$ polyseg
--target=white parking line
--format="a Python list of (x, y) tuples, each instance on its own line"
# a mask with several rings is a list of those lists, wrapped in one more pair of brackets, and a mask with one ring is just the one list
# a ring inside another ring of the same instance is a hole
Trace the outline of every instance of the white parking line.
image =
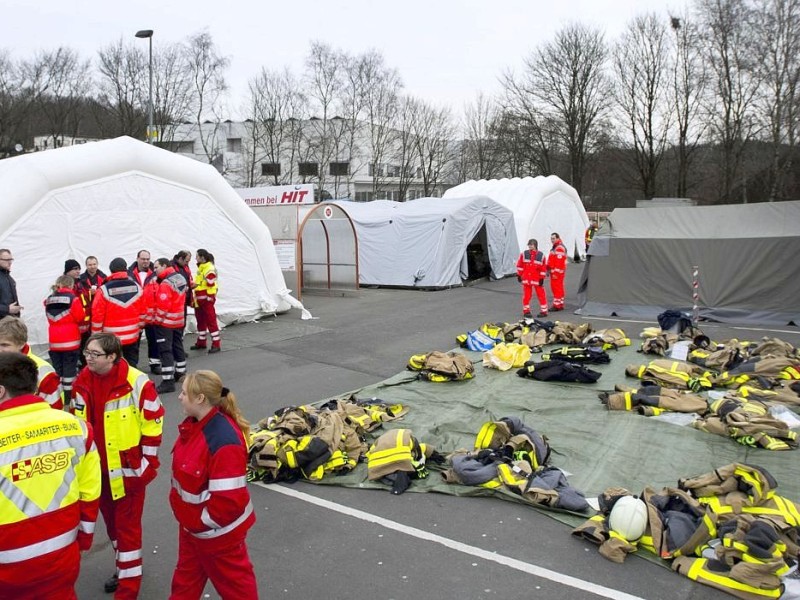
[(567, 575), (453, 540), (343, 505), (313, 496), (281, 485), (256, 482), (260, 486), (272, 491), (365, 521), (377, 524), (389, 529), (427, 541), (436, 543), (457, 551), (486, 560), (560, 584), (591, 593), (599, 596), (616, 600), (642, 600), (640, 597), (595, 584)]

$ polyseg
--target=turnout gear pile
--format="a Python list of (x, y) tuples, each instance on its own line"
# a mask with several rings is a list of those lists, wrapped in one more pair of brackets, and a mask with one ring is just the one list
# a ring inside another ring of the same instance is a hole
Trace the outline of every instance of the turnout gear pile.
[(389, 405), (375, 399), (361, 401), (351, 398), (333, 400), (318, 408), (310, 406), (290, 407), (282, 408), (272, 416), (260, 421), (251, 434), (249, 454), (249, 479), (269, 482), (292, 481), (302, 478), (310, 480), (319, 480), (326, 474), (351, 471), (363, 457), (367, 450), (365, 434), (375, 430), (384, 423), (398, 419), (407, 413), (408, 409), (399, 404)]
[(657, 385), (679, 389), (686, 389), (696, 392), (712, 388), (712, 374), (699, 366), (683, 362), (664, 359), (656, 359), (645, 365), (628, 365), (625, 372), (629, 376), (639, 378), (645, 383), (651, 385)]
[(528, 361), (521, 369), (517, 370), (517, 376), (544, 381), (555, 381), (585, 383), (595, 383), (601, 377), (601, 373), (588, 368), (583, 365), (575, 363), (571, 363), (560, 360), (541, 361), (540, 362)]
[(425, 354), (414, 355), (408, 360), (407, 370), (418, 371), (420, 379), (435, 382), (459, 381), (470, 379), (474, 376), (474, 366), (470, 360), (462, 354), (457, 352), (448, 352), (435, 351)]
[(566, 477), (562, 471), (549, 465), (551, 449), (546, 437), (531, 428), (515, 417), (505, 417), (497, 421), (484, 423), (477, 434), (473, 452), (459, 451), (450, 456), (451, 467), (441, 475), (447, 482), (484, 487), (488, 489), (505, 489), (533, 504), (573, 511), (584, 511), (589, 508), (583, 493), (568, 484)]
[(601, 347), (604, 350), (617, 349), (622, 347), (631, 345), (631, 341), (622, 329), (618, 328), (611, 328), (592, 332), (581, 341), (584, 345)]

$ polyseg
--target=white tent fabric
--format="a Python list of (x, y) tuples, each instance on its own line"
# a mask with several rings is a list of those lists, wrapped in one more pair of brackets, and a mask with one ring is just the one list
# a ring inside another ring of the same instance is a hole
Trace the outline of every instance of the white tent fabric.
[(96, 255), (104, 272), (113, 258), (119, 256), (132, 263), (139, 249), (147, 249), (154, 260), (160, 257), (171, 258), (180, 249), (204, 248), (214, 254), (219, 276), (218, 317), (224, 323), (244, 321), (302, 306), (286, 290), (269, 230), (213, 167), (127, 137), (35, 153), (0, 161), (0, 187), (3, 197), (3, 209), (0, 213), (0, 248), (10, 248), (16, 260), (12, 268), (31, 344), (47, 343), (47, 324), (42, 304), (57, 276), (62, 275), (65, 259), (74, 258), (82, 264), (87, 256)]
[(515, 273), (518, 248), (512, 212), (484, 196), (454, 199), (422, 198), (402, 203), (384, 200), (361, 203), (342, 201), (333, 202), (348, 213), (355, 226), (358, 240), (359, 280), (360, 284), (410, 287), (439, 288), (461, 285), (468, 274), (468, 260), (467, 249), (485, 226), (486, 246), (492, 277), (499, 278)]
[(519, 251), (523, 250), (530, 238), (538, 240), (540, 250), (547, 254), (551, 246), (550, 235), (554, 232), (558, 232), (571, 258), (577, 253), (581, 258), (585, 258), (585, 232), (589, 225), (589, 220), (582, 202), (575, 189), (556, 176), (532, 177), (492, 180), (472, 180), (451, 188), (445, 192), (444, 198), (455, 198), (476, 195), (485, 195), (512, 211), (514, 215)]

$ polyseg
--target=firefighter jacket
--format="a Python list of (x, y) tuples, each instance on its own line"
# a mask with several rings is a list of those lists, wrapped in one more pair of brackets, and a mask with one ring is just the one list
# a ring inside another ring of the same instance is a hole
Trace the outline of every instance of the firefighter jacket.
[(524, 285), (534, 285), (541, 286), (546, 275), (547, 267), (544, 255), (540, 250), (534, 253), (530, 250), (524, 250), (521, 254), (517, 262), (517, 273)]
[(474, 446), (476, 450), (489, 449), (497, 451), (516, 460), (525, 460), (535, 469), (547, 465), (551, 453), (551, 449), (546, 436), (540, 434), (517, 417), (504, 417), (497, 421), (484, 423), (476, 436)]
[(768, 390), (747, 385), (743, 385), (729, 393), (742, 398), (758, 400), (766, 402), (783, 404), (791, 407), (800, 408), (800, 396), (792, 387), (789, 381), (785, 380), (779, 383), (776, 387)]
[(152, 323), (157, 326), (173, 329), (183, 329), (185, 322), (185, 302), (187, 287), (185, 277), (170, 267), (162, 272), (146, 289), (152, 289)]
[(204, 546), (220, 547), (244, 541), (247, 530), (256, 522), (246, 480), (247, 456), (247, 444), (240, 428), (230, 417), (215, 407), (199, 421), (189, 416), (179, 426), (179, 435), (172, 452), (172, 486), (169, 499), (172, 510), (180, 526)]
[(4, 482), (0, 492), (0, 571), (17, 568), (22, 572), (35, 565), (37, 569), (46, 568), (38, 559), (46, 555), (48, 564), (60, 554), (67, 552), (75, 542), (81, 550), (88, 550), (91, 546), (101, 491), (100, 463), (91, 428), (70, 414), (52, 409), (38, 397), (27, 395), (7, 400), (0, 405), (0, 479)]
[(206, 262), (198, 265), (195, 281), (196, 285), (194, 289), (195, 302), (206, 300), (215, 298), (218, 290), (217, 279), (217, 271), (214, 264), (210, 262)]
[(591, 333), (584, 338), (581, 342), (585, 345), (601, 347), (603, 350), (616, 349), (622, 347), (631, 345), (631, 341), (622, 329), (618, 328), (611, 328), (596, 331)]
[(569, 362), (596, 364), (606, 364), (610, 362), (610, 358), (607, 352), (600, 347), (588, 346), (565, 346), (553, 349), (546, 353), (542, 354), (542, 361), (559, 360)]
[(665, 359), (656, 359), (645, 365), (627, 365), (626, 374), (632, 377), (636, 377), (651, 384), (678, 389), (687, 389), (693, 392), (710, 389), (712, 385), (711, 380), (712, 374), (706, 371), (700, 366), (684, 362)]
[(375, 481), (398, 472), (408, 473), (417, 478), (425, 478), (428, 474), (426, 463), (427, 458), (432, 455), (434, 448), (418, 441), (409, 429), (397, 429), (388, 431), (379, 437), (366, 453), (368, 472), (368, 480)]
[(768, 388), (779, 380), (800, 380), (800, 360), (788, 357), (775, 357), (769, 356), (764, 358), (755, 357), (740, 364), (735, 368), (721, 373), (713, 379), (714, 385), (736, 388), (749, 382), (753, 382), (762, 387)]
[(797, 432), (792, 431), (784, 422), (770, 415), (768, 405), (757, 400), (727, 396), (711, 403), (710, 413), (703, 418), (692, 423), (694, 428), (716, 434), (730, 437), (742, 445), (778, 451), (798, 448)]
[(551, 278), (556, 279), (562, 278), (565, 276), (567, 260), (567, 251), (561, 239), (557, 239), (551, 248), (547, 260), (546, 267), (550, 274)]
[[(135, 486), (143, 487), (155, 478), (159, 464), (158, 451), (162, 438), (162, 424), (164, 410), (154, 385), (145, 374), (129, 365), (122, 358), (115, 366), (111, 374), (115, 379), (109, 398), (94, 398), (91, 394), (91, 377), (97, 377), (86, 368), (80, 372), (73, 385), (73, 411), (76, 416), (91, 423), (95, 428), (100, 449), (100, 455), (104, 478), (108, 478), (112, 499), (117, 500), (125, 496), (127, 490)], [(101, 422), (92, 422), (100, 417), (98, 402), (103, 404)]]
[(60, 378), (49, 363), (33, 353), (27, 344), (22, 348), (21, 352), (30, 358), (36, 363), (38, 370), (38, 378), (36, 395), (44, 399), (53, 408), (61, 410), (64, 406)]
[(635, 410), (640, 414), (646, 416), (656, 416), (666, 411), (705, 414), (708, 410), (708, 403), (703, 397), (682, 391), (659, 386), (644, 386), (638, 389), (615, 392), (603, 392), (599, 395), (601, 400), (609, 410), (622, 410), (631, 411)]
[(118, 337), (123, 345), (129, 345), (138, 342), (140, 330), (145, 321), (146, 309), (142, 288), (124, 272), (112, 273), (97, 291), (93, 303), (91, 313), (91, 333), (107, 332), (112, 333)]
[(583, 340), (592, 332), (591, 324), (587, 323), (576, 324), (564, 321), (556, 321), (552, 326), (550, 330), (551, 337), (548, 341), (549, 343), (582, 344)]
[(81, 338), (81, 328), (85, 321), (86, 315), (82, 300), (70, 288), (59, 288), (44, 300), (45, 311), (48, 322), (49, 350), (60, 352), (79, 350)]
[(434, 382), (457, 381), (471, 379), (474, 375), (474, 367), (471, 361), (461, 353), (455, 352), (448, 352), (434, 351), (426, 354), (413, 355), (408, 361), (407, 369), (420, 372), (420, 378)]

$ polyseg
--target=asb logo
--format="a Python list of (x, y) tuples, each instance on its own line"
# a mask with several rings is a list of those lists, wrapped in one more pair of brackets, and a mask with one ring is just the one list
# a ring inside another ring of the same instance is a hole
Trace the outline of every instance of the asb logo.
[(37, 457), (16, 462), (12, 464), (12, 479), (14, 482), (31, 478), (37, 475), (48, 474), (67, 468), (69, 464), (69, 457), (70, 453), (67, 451), (60, 451), (58, 452), (50, 453)]

